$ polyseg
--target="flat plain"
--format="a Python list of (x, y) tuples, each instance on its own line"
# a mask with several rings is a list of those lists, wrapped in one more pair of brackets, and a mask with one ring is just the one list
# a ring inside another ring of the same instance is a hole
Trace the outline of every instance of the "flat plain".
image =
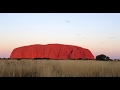
[(87, 60), (34, 60), (30, 59), (16, 60), (2, 60), (1, 58), (0, 63), (0, 77), (120, 77), (120, 61), (105, 61)]

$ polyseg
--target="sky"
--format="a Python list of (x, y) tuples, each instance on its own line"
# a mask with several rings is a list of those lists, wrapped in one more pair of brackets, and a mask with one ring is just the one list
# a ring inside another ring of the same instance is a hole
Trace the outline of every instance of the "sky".
[(55, 43), (71, 45), (79, 46), (85, 48), (89, 49), (95, 57), (100, 54), (104, 54), (108, 56), (112, 59), (120, 59), (120, 13), (0, 13), (0, 58), (9, 58), (11, 53), (13, 49), (22, 46), (24, 46), (36, 44), (48, 44)]

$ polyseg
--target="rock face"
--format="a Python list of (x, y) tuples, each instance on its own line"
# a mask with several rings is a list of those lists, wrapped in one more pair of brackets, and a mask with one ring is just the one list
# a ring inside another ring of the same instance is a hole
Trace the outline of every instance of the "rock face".
[(94, 57), (90, 50), (80, 47), (71, 45), (57, 44), (48, 44), (46, 45), (36, 44), (34, 45), (25, 46), (21, 47), (15, 48), (12, 52), (10, 56), (11, 59), (18, 58), (26, 58), (30, 59), (39, 58), (43, 59), (44, 58), (58, 60), (74, 59), (76, 60), (81, 59), (94, 59)]

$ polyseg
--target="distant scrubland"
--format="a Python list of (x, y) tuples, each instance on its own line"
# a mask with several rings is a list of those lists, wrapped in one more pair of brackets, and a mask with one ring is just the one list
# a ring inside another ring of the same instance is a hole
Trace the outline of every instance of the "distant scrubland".
[(87, 60), (29, 60), (25, 59), (27, 60), (0, 60), (0, 77), (120, 77), (120, 62), (118, 61), (105, 61)]

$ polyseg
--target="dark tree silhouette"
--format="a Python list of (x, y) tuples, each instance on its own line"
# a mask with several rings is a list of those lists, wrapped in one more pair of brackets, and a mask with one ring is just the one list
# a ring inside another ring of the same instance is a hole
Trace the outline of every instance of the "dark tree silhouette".
[(82, 58), (78, 58), (78, 60), (82, 60)]
[(110, 59), (107, 55), (106, 60), (110, 60)]
[(16, 60), (22, 60), (20, 58)]
[(98, 55), (96, 56), (96, 60), (99, 60), (106, 61), (111, 59), (107, 56), (103, 54)]

